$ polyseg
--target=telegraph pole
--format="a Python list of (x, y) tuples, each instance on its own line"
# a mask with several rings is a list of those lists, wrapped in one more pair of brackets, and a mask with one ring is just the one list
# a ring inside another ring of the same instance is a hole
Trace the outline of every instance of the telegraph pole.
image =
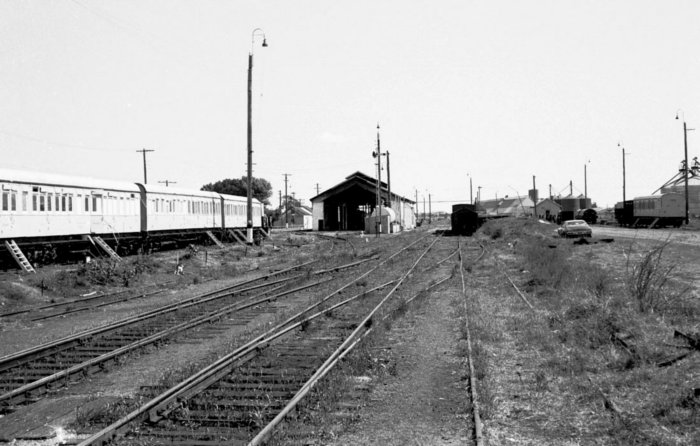
[(533, 177), (533, 192), (534, 212), (534, 216), (536, 220), (538, 218), (537, 209), (537, 195), (536, 184), (535, 180), (536, 178), (534, 174)]
[(390, 155), (389, 151), (386, 151), (387, 165), (387, 174), (388, 192), (387, 207), (391, 209), (391, 190), (390, 169)]
[(141, 152), (143, 155), (143, 164), (144, 180), (144, 184), (147, 184), (147, 172), (146, 153), (149, 152), (153, 152), (156, 150), (149, 149), (145, 149), (145, 148), (140, 150), (136, 150), (136, 152)]
[(429, 192), (428, 196), (429, 194), (429, 224), (433, 223), (432, 222), (432, 214), (431, 199), (431, 195)]
[(377, 174), (376, 197), (376, 206), (378, 213), (379, 220), (376, 224), (376, 236), (379, 237), (381, 232), (382, 211), (381, 198), (381, 158), (380, 135), (379, 131), (380, 127), (377, 123), (377, 151), (373, 153), (373, 157), (377, 157)]
[(284, 175), (285, 179), (285, 228), (288, 228), (289, 205), (288, 194), (288, 176), (292, 175), (290, 174), (289, 174), (285, 173)]
[(481, 186), (478, 186), (477, 199), (477, 203), (480, 202), (480, 192), (482, 188)]
[(472, 179), (472, 178), (473, 177), (469, 176), (470, 192), (470, 204), (474, 204), (473, 199)]
[(175, 181), (165, 180), (163, 181), (159, 181), (159, 183), (164, 183), (168, 188), (169, 184), (174, 184), (178, 183)]

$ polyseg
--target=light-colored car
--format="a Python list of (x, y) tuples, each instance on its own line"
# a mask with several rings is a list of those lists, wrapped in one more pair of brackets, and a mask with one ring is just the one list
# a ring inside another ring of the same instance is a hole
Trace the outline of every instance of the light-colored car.
[(592, 230), (588, 224), (583, 220), (570, 220), (563, 223), (561, 227), (557, 229), (558, 234), (562, 237), (568, 238), (569, 237), (592, 237)]

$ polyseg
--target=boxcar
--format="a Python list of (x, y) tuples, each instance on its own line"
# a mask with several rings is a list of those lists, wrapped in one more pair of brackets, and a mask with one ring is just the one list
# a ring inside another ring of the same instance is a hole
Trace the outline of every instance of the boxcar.
[(642, 197), (635, 197), (633, 201), (635, 225), (670, 226), (679, 227), (685, 218), (685, 203), (683, 194), (672, 192), (662, 194)]
[(471, 236), (479, 227), (480, 223), (478, 212), (476, 210), (474, 205), (468, 204), (457, 204), (452, 206), (451, 222), (452, 232), (454, 234)]

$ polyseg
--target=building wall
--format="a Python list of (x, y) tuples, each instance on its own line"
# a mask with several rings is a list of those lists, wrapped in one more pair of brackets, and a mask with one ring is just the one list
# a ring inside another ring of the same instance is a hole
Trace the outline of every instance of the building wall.
[(321, 200), (321, 202), (312, 202), (312, 229), (316, 231), (320, 230), (319, 221), (323, 220), (324, 216), (324, 204)]

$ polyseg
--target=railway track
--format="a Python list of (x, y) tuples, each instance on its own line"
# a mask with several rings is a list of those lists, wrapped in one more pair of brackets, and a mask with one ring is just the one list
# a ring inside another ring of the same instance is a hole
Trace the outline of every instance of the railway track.
[[(152, 387), (147, 389), (148, 402), (128, 415), (83, 441), (81, 445), (106, 444), (124, 436), (127, 442), (137, 441), (141, 444), (247, 444), (257, 433), (261, 442), (311, 389), (381, 321), (385, 313), (397, 308), (406, 299), (395, 299), (396, 290), (410, 277), (416, 266), (437, 240), (422, 248), (416, 260), (398, 276), (388, 281), (383, 265), (406, 261), (415, 245), (426, 240), (424, 236), (385, 259), (369, 270), (329, 293), (313, 299), (314, 303), (222, 358), (171, 388)], [(375, 278), (373, 287), (346, 298), (349, 287), (371, 275)], [(384, 297), (382, 290), (392, 288)]]
[[(308, 267), (309, 262), (274, 273), (263, 275), (248, 281), (207, 293), (108, 325), (80, 333), (0, 358), (0, 411), (6, 413), (12, 411), (19, 405), (35, 402), (48, 392), (80, 379), (84, 376), (105, 369), (108, 365), (134, 350), (169, 339), (178, 334), (204, 325), (206, 331), (216, 333), (221, 327), (210, 324), (236, 312), (236, 319), (230, 324), (244, 324), (262, 312), (276, 311), (268, 304), (268, 309), (259, 309), (262, 305), (308, 288), (322, 284), (327, 280), (314, 280), (319, 276), (358, 266), (375, 258), (370, 258), (344, 265), (292, 275), (295, 271)], [(291, 287), (296, 283), (305, 280), (307, 284)]]

